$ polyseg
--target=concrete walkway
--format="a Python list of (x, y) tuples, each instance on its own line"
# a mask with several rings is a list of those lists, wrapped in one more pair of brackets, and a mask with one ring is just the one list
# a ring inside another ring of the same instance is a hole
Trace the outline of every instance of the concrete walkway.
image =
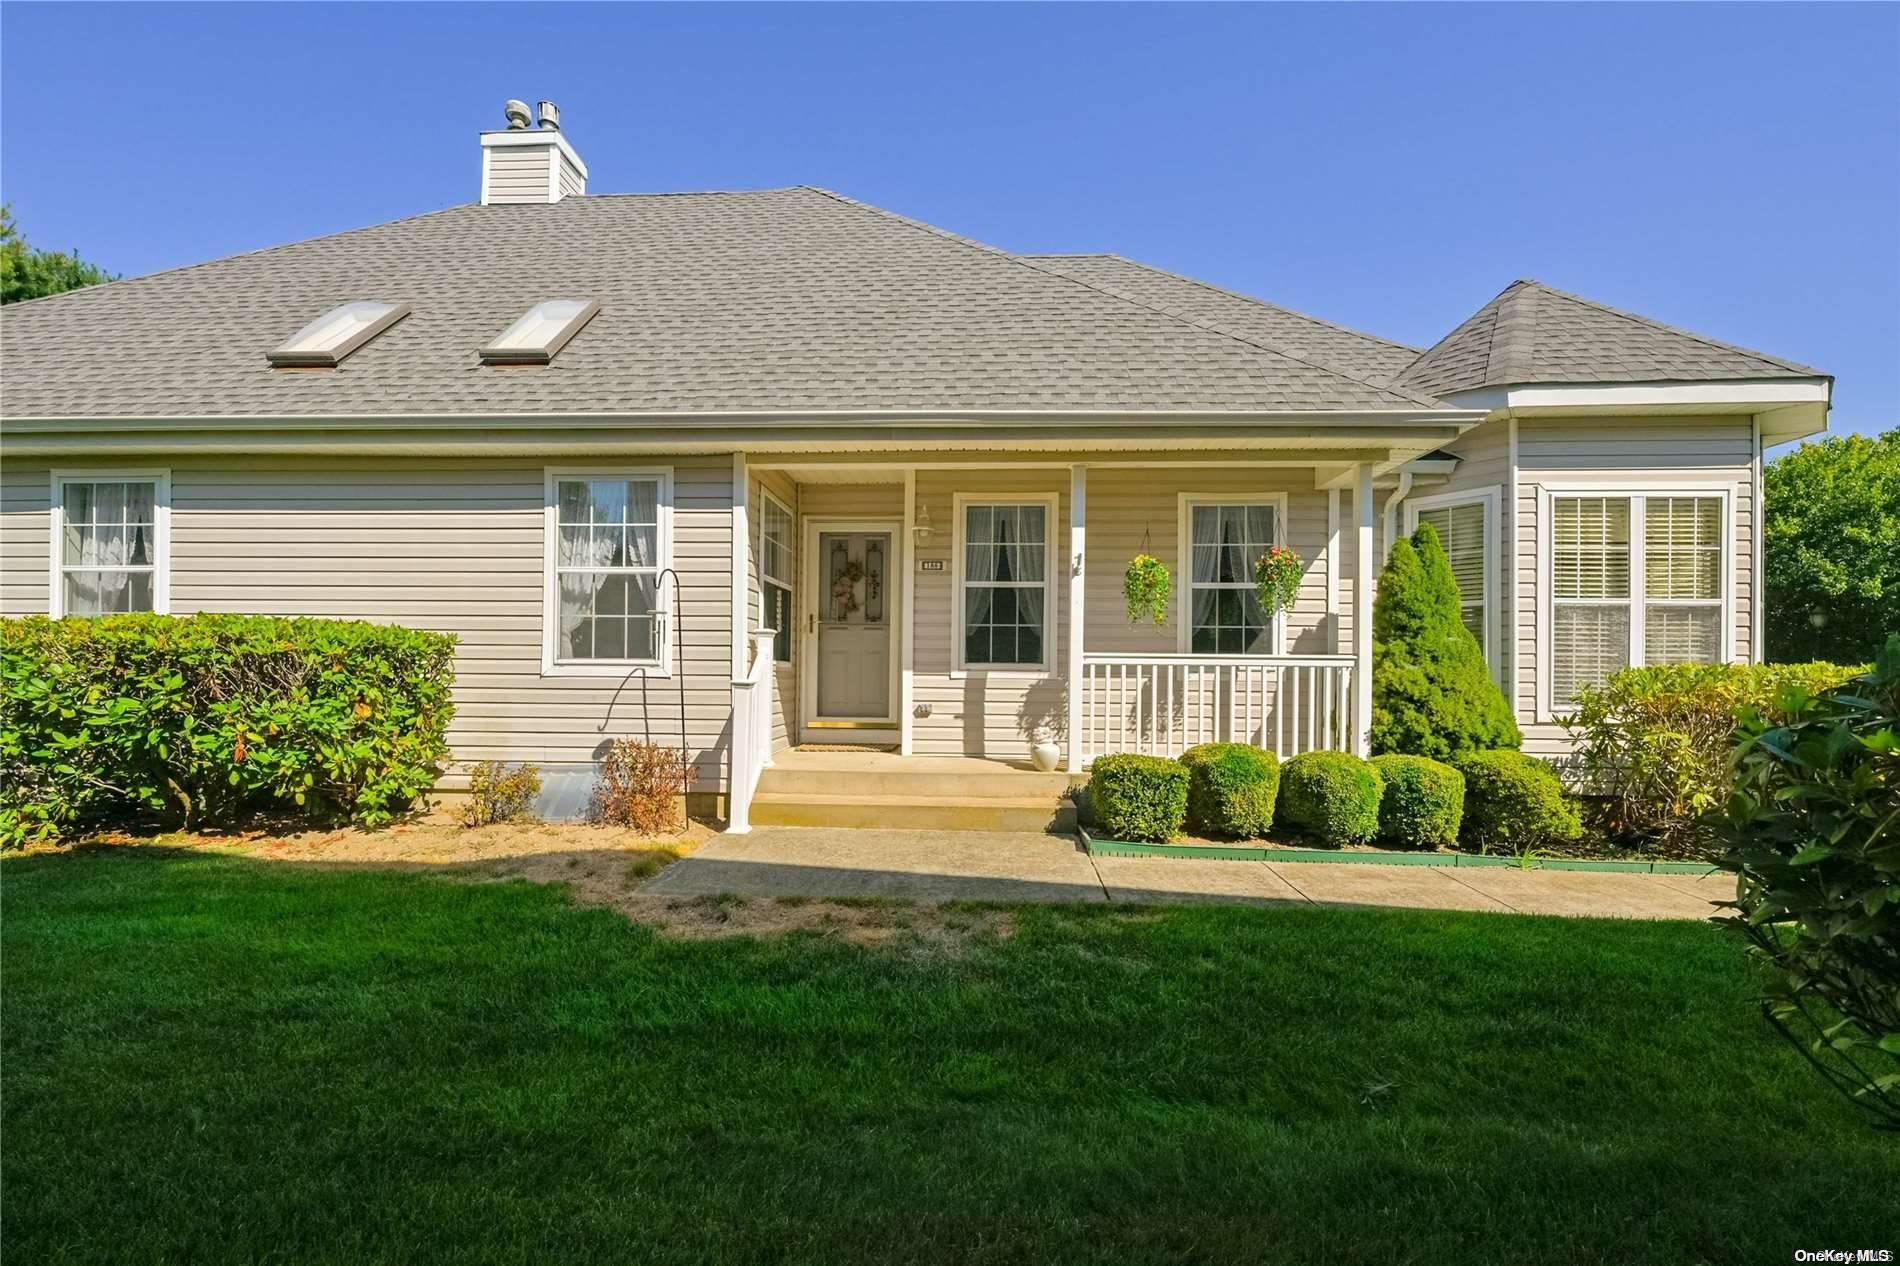
[(1070, 838), (1048, 834), (861, 830), (772, 827), (741, 835), (722, 835), (662, 872), (641, 889), (652, 896), (691, 896), (729, 893), (749, 897), (878, 897), (932, 902), (953, 900), (1272, 904), (1422, 908), (1590, 916), (1702, 919), (1717, 913), (1710, 903), (1733, 897), (1733, 880), (1725, 875), (1670, 875), (1290, 862), (1227, 861), (1089, 856)]

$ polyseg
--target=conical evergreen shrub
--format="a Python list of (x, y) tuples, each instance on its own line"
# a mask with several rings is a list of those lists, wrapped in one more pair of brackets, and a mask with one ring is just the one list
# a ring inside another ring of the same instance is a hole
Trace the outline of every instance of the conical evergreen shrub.
[(1374, 754), (1402, 753), (1446, 761), (1465, 752), (1518, 748), (1523, 740), (1509, 705), (1491, 678), (1484, 653), (1461, 619), (1459, 590), (1434, 527), (1422, 523), (1411, 539), (1395, 541), (1380, 581), (1374, 607), (1371, 750)]

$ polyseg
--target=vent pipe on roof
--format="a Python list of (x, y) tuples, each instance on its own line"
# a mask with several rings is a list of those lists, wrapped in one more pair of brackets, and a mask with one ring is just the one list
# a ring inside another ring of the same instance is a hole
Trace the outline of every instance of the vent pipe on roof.
[(552, 203), (586, 193), (587, 168), (561, 130), (559, 109), (552, 101), (538, 101), (539, 126), (531, 128), (529, 107), (523, 101), (510, 99), (504, 107), (507, 130), (482, 132), (481, 202), (485, 205), (507, 203)]

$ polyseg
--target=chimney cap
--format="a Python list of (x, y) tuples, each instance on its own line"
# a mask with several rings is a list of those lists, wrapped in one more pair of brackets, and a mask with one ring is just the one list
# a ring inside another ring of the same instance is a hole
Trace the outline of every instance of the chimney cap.
[(504, 114), (509, 130), (523, 130), (528, 128), (531, 116), (529, 108), (525, 102), (515, 99), (509, 99), (504, 105)]
[(559, 131), (560, 127), (560, 113), (557, 105), (550, 100), (542, 99), (537, 104), (537, 111), (540, 128)]

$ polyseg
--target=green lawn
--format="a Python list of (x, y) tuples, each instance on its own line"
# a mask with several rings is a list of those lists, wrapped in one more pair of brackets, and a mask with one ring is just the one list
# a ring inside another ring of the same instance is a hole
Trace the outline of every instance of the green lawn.
[(4, 947), (4, 1256), (9, 1263), (66, 1261), (1289, 1262), (1788, 1262), (1799, 1247), (1900, 1247), (1900, 1140), (1873, 1135), (1766, 1030), (1751, 1005), (1751, 972), (1735, 945), (1708, 926), (1379, 911), (1021, 908), (1014, 935), (949, 952), (922, 942), (867, 949), (804, 933), (764, 940), (672, 941), (541, 884), (456, 884), (418, 875), (301, 870), (233, 858), (119, 849), (0, 862)]

